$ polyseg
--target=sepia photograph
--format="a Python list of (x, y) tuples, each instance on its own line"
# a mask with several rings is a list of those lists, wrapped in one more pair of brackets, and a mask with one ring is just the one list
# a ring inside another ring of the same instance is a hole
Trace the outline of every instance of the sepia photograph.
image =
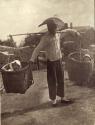
[(95, 0), (0, 0), (0, 125), (95, 125)]

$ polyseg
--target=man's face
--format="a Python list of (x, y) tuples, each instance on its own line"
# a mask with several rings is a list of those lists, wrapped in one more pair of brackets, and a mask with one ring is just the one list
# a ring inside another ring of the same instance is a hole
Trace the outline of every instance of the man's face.
[(48, 29), (48, 30), (50, 33), (51, 34), (55, 35), (57, 28), (58, 27), (54, 24), (49, 24), (47, 25)]

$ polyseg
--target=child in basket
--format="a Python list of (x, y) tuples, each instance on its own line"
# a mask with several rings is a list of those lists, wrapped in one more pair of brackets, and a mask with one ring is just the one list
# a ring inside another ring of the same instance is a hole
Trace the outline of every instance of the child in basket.
[(8, 71), (18, 71), (22, 68), (21, 63), (19, 60), (14, 60), (14, 61), (9, 63), (2, 67), (3, 70)]

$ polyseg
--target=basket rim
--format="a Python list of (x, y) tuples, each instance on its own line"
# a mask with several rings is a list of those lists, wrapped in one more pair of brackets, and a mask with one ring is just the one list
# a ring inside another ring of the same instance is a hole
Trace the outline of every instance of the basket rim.
[(22, 72), (28, 68), (29, 66), (28, 62), (27, 65), (21, 68), (20, 70), (16, 71), (7, 71), (6, 69), (6, 71), (1, 68), (1, 73), (18, 73)]
[[(71, 56), (75, 54), (79, 54), (81, 52), (78, 51), (74, 51), (76, 52), (73, 52), (68, 55), (68, 59), (76, 62), (86, 64), (92, 62), (90, 61), (84, 61), (78, 60), (72, 57)], [(82, 51), (82, 53), (83, 53), (83, 52)]]

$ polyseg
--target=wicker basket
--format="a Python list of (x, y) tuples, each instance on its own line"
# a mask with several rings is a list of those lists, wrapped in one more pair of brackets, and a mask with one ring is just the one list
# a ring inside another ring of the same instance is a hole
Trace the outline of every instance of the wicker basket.
[(31, 84), (32, 86), (33, 80), (32, 71), (30, 66), (26, 63), (22, 63), (23, 68), (18, 71), (5, 71), (3, 70), (1, 71), (3, 80), (4, 87), (7, 93), (19, 93), (24, 94), (29, 87)]
[[(92, 60), (90, 61), (83, 61), (79, 59), (80, 55), (80, 53), (78, 52), (74, 52), (70, 54), (69, 53), (67, 64), (67, 68), (69, 79), (72, 81), (76, 81), (76, 82), (81, 84), (82, 83), (88, 81), (88, 80), (90, 77), (93, 71), (93, 64)], [(83, 56), (82, 54), (81, 56)]]

